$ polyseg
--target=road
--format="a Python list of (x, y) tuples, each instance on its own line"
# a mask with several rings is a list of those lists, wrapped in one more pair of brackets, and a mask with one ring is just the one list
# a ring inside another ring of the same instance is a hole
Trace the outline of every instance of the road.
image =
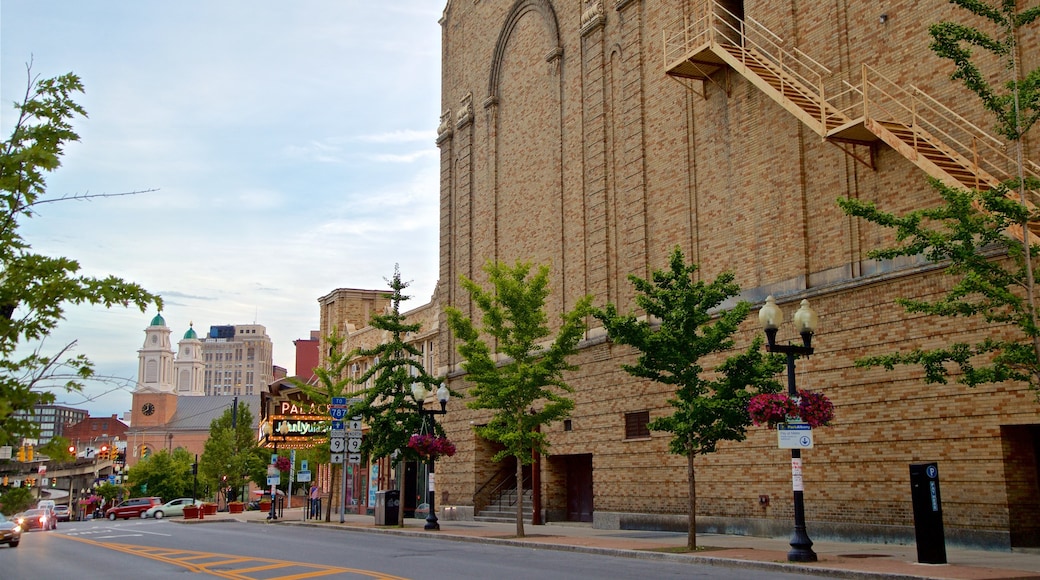
[(7, 580), (67, 580), (78, 578), (184, 579), (186, 572), (195, 577), (265, 580), (296, 578), (377, 579), (448, 579), (538, 580), (707, 578), (718, 579), (795, 578), (805, 577), (735, 568), (718, 567), (520, 547), (494, 545), (336, 529), (228, 522), (187, 525), (165, 520), (130, 520), (113, 522), (103, 521), (61, 523), (57, 531), (25, 533), (19, 548), (0, 547), (0, 578)]

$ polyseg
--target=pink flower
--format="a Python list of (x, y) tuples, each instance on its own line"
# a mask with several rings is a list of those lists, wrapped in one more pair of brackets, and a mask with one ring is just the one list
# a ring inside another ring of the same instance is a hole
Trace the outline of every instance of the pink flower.
[(424, 434), (422, 435), (416, 434), (411, 436), (408, 443), (408, 447), (416, 451), (422, 457), (428, 459), (435, 459), (439, 456), (443, 455), (449, 457), (454, 455), (456, 451), (455, 445), (446, 437)]
[(827, 426), (834, 417), (833, 405), (824, 394), (807, 391), (800, 391), (798, 397), (793, 399), (784, 393), (760, 394), (752, 397), (748, 406), (748, 412), (754, 425), (768, 425), (771, 429), (781, 424), (786, 424), (792, 418), (800, 419), (813, 428)]

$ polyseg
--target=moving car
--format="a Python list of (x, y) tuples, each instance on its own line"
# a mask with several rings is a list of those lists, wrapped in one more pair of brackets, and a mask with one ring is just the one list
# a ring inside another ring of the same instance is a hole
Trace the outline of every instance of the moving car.
[(144, 497), (142, 498), (131, 498), (126, 500), (114, 507), (110, 508), (105, 512), (105, 516), (110, 520), (115, 520), (118, 518), (129, 519), (132, 517), (144, 517), (144, 513), (152, 507), (163, 504), (160, 497)]
[(27, 531), (32, 529), (49, 530), (56, 529), (56, 522), (50, 509), (37, 509), (28, 510), (22, 513), (18, 518), (16, 522), (22, 530)]
[(13, 548), (18, 546), (21, 538), (22, 529), (18, 523), (0, 514), (0, 543), (5, 543)]
[(152, 507), (145, 511), (141, 516), (145, 518), (152, 518), (161, 519), (164, 517), (183, 516), (183, 511), (186, 506), (194, 505), (201, 506), (204, 502), (190, 498), (178, 498), (161, 505)]
[(71, 515), (71, 511), (69, 505), (60, 504), (55, 506), (53, 512), (57, 522), (66, 522), (70, 521)]

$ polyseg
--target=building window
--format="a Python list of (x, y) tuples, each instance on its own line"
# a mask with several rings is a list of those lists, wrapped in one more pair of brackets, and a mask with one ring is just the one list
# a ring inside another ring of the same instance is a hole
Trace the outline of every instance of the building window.
[(644, 439), (650, 437), (650, 432), (648, 427), (649, 417), (649, 411), (639, 411), (625, 414), (625, 439)]

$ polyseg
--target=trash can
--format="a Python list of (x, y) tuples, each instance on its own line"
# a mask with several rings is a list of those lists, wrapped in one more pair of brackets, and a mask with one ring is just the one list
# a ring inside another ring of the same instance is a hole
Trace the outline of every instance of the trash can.
[(376, 500), (374, 512), (376, 526), (397, 525), (400, 506), (400, 490), (381, 490), (376, 492)]
[(910, 474), (916, 544), (919, 563), (930, 564), (943, 564), (947, 563), (937, 463), (910, 464)]

